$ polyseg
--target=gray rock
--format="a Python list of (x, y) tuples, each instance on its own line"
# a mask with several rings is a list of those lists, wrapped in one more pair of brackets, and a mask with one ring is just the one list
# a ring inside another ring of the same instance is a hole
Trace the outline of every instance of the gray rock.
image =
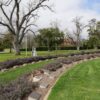
[(9, 69), (2, 69), (1, 72), (4, 72), (8, 70)]
[(33, 82), (39, 82), (42, 78), (42, 76), (37, 76), (33, 77)]
[(44, 70), (44, 74), (46, 75), (50, 75), (50, 71), (48, 70)]
[(56, 77), (56, 75), (49, 75), (50, 80), (51, 79), (55, 79)]
[(40, 100), (41, 95), (40, 94), (36, 92), (33, 92), (29, 95), (28, 100)]
[(48, 88), (49, 84), (47, 83), (40, 83), (40, 88), (44, 89)]

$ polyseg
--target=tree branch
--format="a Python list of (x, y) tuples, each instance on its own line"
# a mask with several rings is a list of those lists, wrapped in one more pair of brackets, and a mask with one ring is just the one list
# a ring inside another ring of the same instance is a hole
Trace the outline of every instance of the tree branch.
[(8, 28), (12, 33), (13, 34), (15, 35), (14, 31), (11, 29), (9, 25), (0, 21), (0, 24)]
[(4, 15), (7, 19), (9, 22), (9, 18), (5, 12), (3, 8), (3, 5), (0, 5), (0, 7)]
[(20, 24), (20, 28), (22, 26), (26, 19), (26, 17), (30, 16), (32, 13), (33, 12), (39, 8), (40, 8), (42, 3), (48, 0), (39, 0), (41, 1), (37, 4), (35, 8), (31, 9), (28, 13), (24, 15)]

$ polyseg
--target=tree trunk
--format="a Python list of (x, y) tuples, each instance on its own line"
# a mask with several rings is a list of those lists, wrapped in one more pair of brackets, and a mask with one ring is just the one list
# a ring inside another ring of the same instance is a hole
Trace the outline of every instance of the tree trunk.
[(15, 51), (15, 55), (20, 55), (20, 45), (18, 39), (17, 40), (16, 36), (14, 36), (14, 40), (13, 45)]
[(77, 49), (79, 52), (80, 48), (80, 40), (78, 35), (77, 40)]
[(12, 47), (8, 48), (10, 49), (9, 53), (12, 53)]

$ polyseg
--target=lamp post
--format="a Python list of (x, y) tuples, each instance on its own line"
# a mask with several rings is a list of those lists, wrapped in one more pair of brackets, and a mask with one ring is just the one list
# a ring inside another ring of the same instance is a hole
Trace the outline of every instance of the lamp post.
[(28, 43), (28, 39), (26, 34), (26, 57), (27, 55), (27, 51), (28, 45), (27, 47)]

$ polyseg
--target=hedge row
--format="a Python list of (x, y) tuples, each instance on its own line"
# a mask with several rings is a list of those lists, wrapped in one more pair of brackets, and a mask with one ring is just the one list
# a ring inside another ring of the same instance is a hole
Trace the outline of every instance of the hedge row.
[[(57, 47), (58, 50), (77, 50), (77, 47), (75, 46), (71, 46), (67, 47)], [(39, 51), (48, 51), (48, 47), (37, 47), (36, 50)], [(80, 47), (81, 50), (93, 49), (93, 47), (87, 47), (89, 48), (85, 47)], [(51, 47), (50, 49), (51, 51), (56, 49), (54, 48), (56, 47)], [(32, 51), (32, 49), (30, 48), (28, 48), (27, 51)], [(22, 51), (26, 51), (26, 49), (19, 49)], [(98, 49), (100, 49), (99, 47)]]
[(93, 58), (100, 57), (100, 52), (98, 55), (98, 53), (94, 53), (90, 54), (91, 53), (87, 54), (83, 54), (81, 55), (75, 54), (77, 55), (70, 56), (63, 58), (59, 58), (53, 63), (48, 64), (45, 66), (43, 68), (50, 71), (55, 71), (60, 68), (61, 68), (63, 64), (72, 64), (73, 62), (77, 62), (85, 59), (89, 59)]
[(23, 65), (24, 64), (33, 62), (37, 62), (41, 60), (52, 59), (53, 58), (57, 58), (54, 56), (49, 56), (45, 57), (37, 57), (25, 58), (12, 60), (9, 60), (5, 62), (0, 62), (0, 70), (5, 69), (9, 69), (15, 66)]
[(0, 52), (4, 51), (4, 49), (2, 48), (0, 48)]
[(62, 65), (60, 62), (54, 62), (56, 63), (51, 63), (46, 65), (45, 67), (44, 65), (44, 69), (51, 71), (55, 71), (63, 66)]
[(100, 53), (98, 54), (96, 54), (92, 53), (94, 54), (89, 54), (85, 55), (87, 54), (83, 55), (77, 55), (79, 56), (74, 55), (73, 57), (62, 58), (57, 60), (59, 63), (66, 64), (71, 64), (71, 63), (80, 61), (85, 59), (89, 59), (93, 58), (100, 57)]
[(15, 66), (22, 65), (27, 63), (36, 62), (41, 60), (52, 59), (52, 58), (65, 57), (71, 56), (80, 55), (89, 54), (100, 53), (100, 51), (96, 51), (92, 52), (87, 52), (73, 53), (65, 55), (61, 55), (51, 56), (43, 56), (45, 57), (40, 56), (40, 58), (38, 55), (38, 57), (24, 58), (20, 59), (10, 60), (5, 62), (1, 62), (0, 65), (0, 70), (5, 69), (9, 69)]

